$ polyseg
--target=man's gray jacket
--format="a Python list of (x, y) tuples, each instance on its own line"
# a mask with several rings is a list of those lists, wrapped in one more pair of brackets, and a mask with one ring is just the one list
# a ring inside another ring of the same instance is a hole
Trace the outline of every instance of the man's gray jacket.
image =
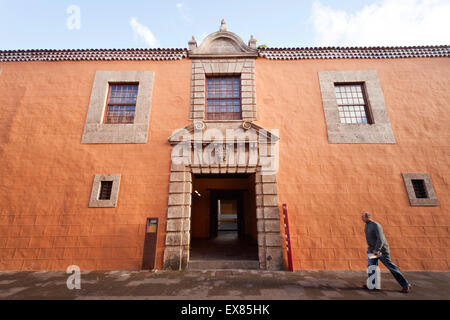
[(389, 252), (389, 247), (386, 239), (381, 225), (375, 221), (369, 220), (366, 224), (364, 229), (367, 242), (368, 246), (368, 252), (372, 252), (373, 250), (380, 251), (383, 249)]

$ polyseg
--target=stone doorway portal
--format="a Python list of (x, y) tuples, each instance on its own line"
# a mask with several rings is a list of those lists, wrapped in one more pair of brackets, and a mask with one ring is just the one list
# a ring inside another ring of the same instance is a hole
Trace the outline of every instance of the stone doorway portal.
[[(255, 205), (256, 228), (255, 235), (257, 243), (259, 269), (280, 270), (284, 268), (280, 228), (280, 220), (276, 173), (272, 166), (276, 157), (275, 146), (278, 139), (274, 134), (252, 123), (247, 122), (217, 123), (210, 122), (204, 123), (198, 121), (174, 132), (169, 141), (173, 147), (169, 189), (165, 247), (163, 261), (163, 269), (182, 270), (186, 268), (190, 259), (190, 245), (192, 229), (192, 211), (193, 197), (197, 196), (193, 186), (193, 180), (197, 175), (213, 177), (220, 180), (230, 175), (246, 174), (253, 177), (252, 182), (247, 189), (253, 191), (245, 197), (253, 197)], [(220, 135), (224, 140), (217, 139)]]

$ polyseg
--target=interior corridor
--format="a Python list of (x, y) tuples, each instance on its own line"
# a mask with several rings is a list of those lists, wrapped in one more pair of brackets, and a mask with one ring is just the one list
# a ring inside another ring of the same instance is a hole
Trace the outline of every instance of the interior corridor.
[(256, 223), (256, 208), (254, 175), (245, 175), (212, 175), (194, 176), (193, 181), (191, 225), (190, 260), (189, 265), (191, 269), (236, 267), (237, 268), (259, 268)]

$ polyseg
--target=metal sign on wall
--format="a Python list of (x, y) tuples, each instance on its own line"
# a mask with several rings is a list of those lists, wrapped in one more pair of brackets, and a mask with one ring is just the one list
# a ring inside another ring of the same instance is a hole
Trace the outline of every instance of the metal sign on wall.
[(158, 218), (147, 218), (146, 227), (143, 255), (142, 270), (150, 270), (154, 269), (155, 264), (156, 250), (157, 240), (158, 222)]

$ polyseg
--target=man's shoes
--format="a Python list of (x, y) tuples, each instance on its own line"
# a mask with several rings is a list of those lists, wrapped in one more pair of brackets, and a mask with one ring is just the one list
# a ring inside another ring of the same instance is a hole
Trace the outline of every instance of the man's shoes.
[(401, 292), (404, 293), (409, 293), (411, 290), (411, 286), (410, 284), (407, 286), (402, 288)]

